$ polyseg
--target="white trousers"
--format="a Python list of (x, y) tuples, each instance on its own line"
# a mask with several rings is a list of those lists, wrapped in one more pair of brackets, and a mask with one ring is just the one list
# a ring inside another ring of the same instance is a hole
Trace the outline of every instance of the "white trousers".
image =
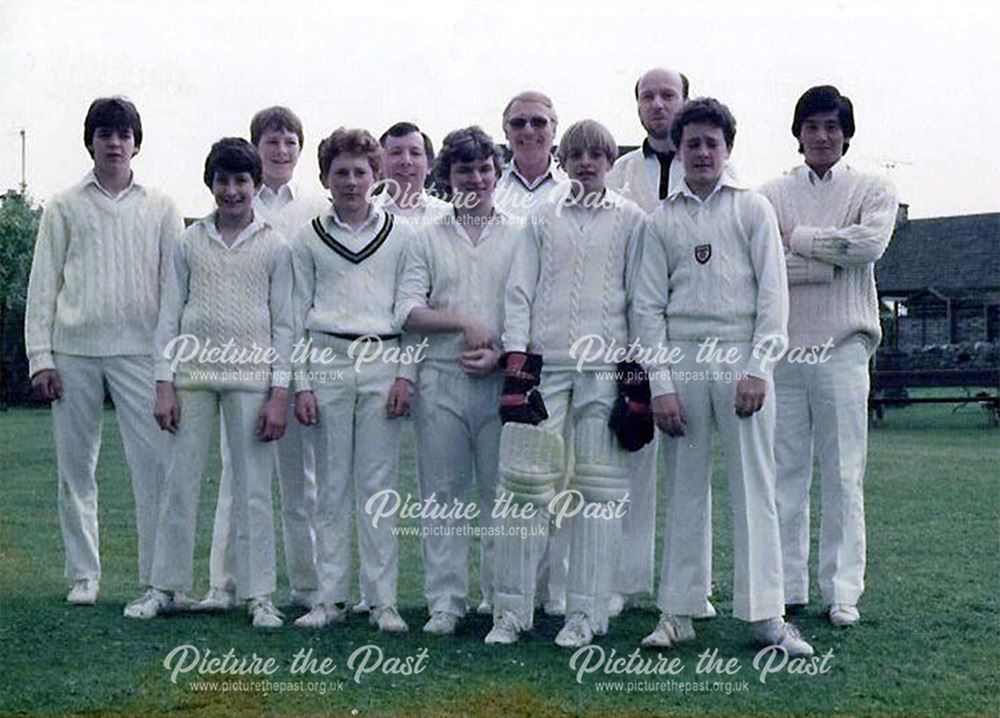
[[(743, 621), (758, 621), (783, 615), (784, 603), (778, 520), (775, 503), (775, 468), (773, 448), (775, 399), (771, 385), (762, 409), (750, 417), (740, 418), (735, 415), (735, 397), (740, 366), (716, 362), (695, 362), (697, 343), (675, 342), (685, 357), (674, 368), (674, 383), (687, 414), (686, 435), (677, 438), (663, 437), (667, 476), (673, 477), (667, 484), (667, 513), (663, 539), (664, 549), (658, 607), (664, 612), (680, 615), (699, 615), (705, 608), (705, 588), (709, 580), (709, 567), (706, 563), (705, 524), (710, 522), (711, 442), (713, 425), (719, 433), (727, 469), (732, 504), (734, 540), (733, 614)], [(751, 346), (747, 343), (720, 343), (723, 352), (735, 345), (745, 361)]]
[(395, 605), (397, 600), (398, 539), (394, 532), (397, 521), (396, 515), (375, 521), (364, 511), (369, 498), (384, 489), (397, 489), (401, 419), (389, 419), (386, 408), (387, 397), (396, 377), (397, 366), (379, 361), (362, 365), (358, 372), (346, 354), (351, 342), (313, 332), (313, 346), (318, 352), (327, 346), (337, 354), (334, 363), (313, 366), (313, 386), (319, 409), (319, 424), (307, 430), (313, 434), (318, 495), (316, 519), (316, 547), (318, 588), (317, 601), (329, 605), (348, 602), (350, 597), (351, 543), (350, 524), (352, 505), (355, 509), (362, 595), (374, 607)]
[(58, 472), (58, 509), (65, 551), (65, 576), (72, 581), (100, 578), (98, 511), (98, 493), (95, 474), (101, 441), (105, 380), (114, 404), (131, 480), (136, 508), (139, 584), (148, 586), (154, 545), (159, 495), (164, 469), (164, 440), (153, 416), (155, 393), (151, 358), (146, 356), (87, 357), (55, 353), (54, 362), (63, 384), (63, 396), (52, 403), (53, 430)]
[(856, 604), (863, 592), (866, 561), (866, 545), (863, 488), (867, 454), (867, 405), (869, 389), (868, 346), (858, 338), (833, 349), (828, 362), (812, 365), (782, 361), (775, 369), (777, 401), (777, 435), (775, 450), (778, 471), (777, 500), (781, 530), (786, 600), (791, 603), (809, 603), (810, 495), (814, 450), (820, 456), (821, 514), (819, 545), (819, 587), (824, 604)]
[[(548, 499), (559, 490), (559, 477), (565, 473), (567, 452), (562, 450), (565, 435), (573, 436), (573, 464), (568, 487), (580, 493), (570, 504), (579, 507), (569, 522), (570, 547), (566, 597), (566, 615), (581, 612), (587, 615), (598, 634), (607, 628), (607, 605), (621, 548), (621, 517), (588, 513), (628, 496), (627, 453), (620, 447), (607, 424), (616, 394), (615, 381), (595, 372), (543, 371), (539, 388), (550, 417), (533, 429), (551, 436), (548, 442), (537, 442), (529, 450), (536, 451), (548, 445), (561, 454), (563, 463), (553, 473), (544, 468), (540, 473), (550, 477), (548, 485), (532, 484), (531, 467), (524, 465), (524, 447), (502, 438), (498, 496), (512, 495), (515, 503), (523, 503), (528, 495), (536, 496), (539, 510), (534, 520), (523, 520), (507, 514), (498, 520), (502, 530), (497, 540), (498, 563), (494, 604), (494, 617), (505, 611), (515, 612), (523, 629), (532, 627), (537, 568), (549, 525)], [(507, 424), (504, 432), (524, 431), (523, 425)], [(546, 464), (554, 463), (545, 455)]]
[(242, 600), (269, 595), (275, 590), (275, 553), (271, 481), (274, 458), (274, 444), (262, 441), (256, 436), (259, 412), (266, 401), (266, 394), (258, 392), (194, 390), (178, 389), (177, 396), (181, 412), (178, 432), (168, 438), (169, 463), (161, 501), (151, 583), (156, 588), (166, 591), (191, 591), (193, 579), (193, 561), (200, 490), (207, 464), (210, 442), (220, 410), (224, 420), (232, 467), (232, 522), (234, 526), (234, 578), (237, 597)]
[[(307, 594), (314, 592), (318, 586), (315, 562), (315, 514), (317, 497), (316, 493), (315, 462), (312, 445), (305, 441), (305, 428), (296, 420), (294, 401), (290, 399), (286, 433), (276, 444), (276, 466), (281, 502), (281, 512), (286, 568), (290, 587), (293, 592)], [(214, 521), (210, 559), (210, 584), (216, 588), (232, 590), (235, 584), (233, 569), (235, 558), (233, 548), (234, 528), (230, 518), (232, 511), (232, 463), (223, 420), (220, 436), (220, 447), (222, 466)]]
[[(477, 379), (466, 376), (456, 364), (455, 368), (424, 364), (420, 369), (414, 406), (417, 440), (418, 475), (421, 499), (434, 498), (433, 507), (452, 507), (457, 499), (465, 507), (474, 502), (479, 511), (478, 524), (485, 529), (480, 535), (480, 591), (485, 600), (492, 601), (494, 557), (491, 515), (496, 491), (499, 444), (501, 427), (498, 410), (503, 378), (499, 372)], [(422, 555), (425, 575), (425, 593), (429, 612), (443, 611), (462, 617), (467, 610), (468, 584), (469, 520), (453, 518), (437, 519), (423, 519)]]
[(630, 502), (623, 520), (623, 545), (618, 567), (615, 591), (625, 595), (637, 597), (652, 593), (653, 585), (656, 519), (657, 505), (657, 453), (660, 439), (657, 434), (652, 442), (638, 451), (629, 453)]

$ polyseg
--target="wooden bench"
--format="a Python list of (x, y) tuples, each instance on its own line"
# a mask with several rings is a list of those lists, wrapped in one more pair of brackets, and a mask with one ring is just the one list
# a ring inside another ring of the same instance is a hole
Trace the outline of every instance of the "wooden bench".
[[(884, 418), (884, 406), (904, 406), (912, 404), (947, 403), (962, 405), (980, 403), (989, 411), (991, 426), (1000, 423), (1000, 368), (982, 369), (910, 370), (884, 370), (876, 368), (872, 374), (869, 408), (874, 424)], [(927, 397), (910, 397), (907, 391), (912, 388), (964, 388), (965, 394)], [(971, 393), (972, 388), (981, 390), (976, 393)]]

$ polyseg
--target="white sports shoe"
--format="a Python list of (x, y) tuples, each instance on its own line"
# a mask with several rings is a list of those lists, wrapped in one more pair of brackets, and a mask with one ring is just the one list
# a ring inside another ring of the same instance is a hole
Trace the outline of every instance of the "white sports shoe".
[(608, 603), (608, 617), (613, 618), (618, 617), (626, 607), (626, 600), (623, 594), (615, 592), (610, 595)]
[(196, 610), (203, 611), (222, 611), (232, 609), (236, 604), (235, 596), (234, 592), (223, 588), (212, 587), (203, 599), (195, 605)]
[(485, 638), (484, 642), (489, 645), (507, 645), (515, 643), (518, 639), (520, 631), (520, 625), (516, 615), (512, 611), (504, 610), (495, 620), (492, 628)]
[(144, 594), (127, 605), (123, 612), (124, 617), (134, 619), (147, 620), (166, 612), (172, 603), (172, 597), (169, 593), (150, 587)]
[(860, 619), (859, 611), (855, 605), (845, 604), (832, 604), (829, 609), (829, 620), (833, 626), (845, 628), (853, 627)]
[(458, 617), (453, 614), (443, 611), (435, 611), (423, 627), (423, 632), (435, 635), (451, 635), (455, 633)]
[(594, 634), (587, 616), (580, 612), (575, 612), (568, 617), (563, 627), (555, 638), (556, 645), (565, 648), (579, 648), (588, 645), (592, 642)]
[(389, 633), (407, 633), (409, 629), (406, 623), (399, 614), (395, 606), (384, 606), (386, 607), (376, 608), (371, 611), (369, 618), (370, 624), (377, 626), (379, 631)]
[(278, 611), (268, 596), (264, 596), (252, 599), (248, 603), (248, 612), (252, 617), (252, 624), (254, 628), (263, 629), (275, 629), (280, 628), (283, 624), (283, 614)]
[(717, 616), (717, 612), (709, 598), (706, 598), (705, 607), (701, 613), (692, 617), (701, 620), (716, 618)]
[(65, 598), (67, 602), (74, 605), (95, 605), (99, 591), (99, 581), (96, 579), (82, 579), (75, 582)]
[(814, 654), (814, 650), (810, 644), (806, 642), (799, 630), (793, 625), (784, 621), (781, 617), (755, 623), (755, 639), (763, 646), (777, 645), (785, 649), (789, 657), (809, 657)]
[(641, 646), (647, 648), (671, 648), (679, 643), (694, 640), (695, 636), (691, 616), (681, 616), (665, 613), (661, 613), (658, 623), (654, 631), (642, 640)]
[(294, 621), (294, 626), (307, 629), (321, 629), (333, 623), (343, 623), (346, 619), (346, 611), (334, 605), (329, 607), (322, 603), (318, 603), (309, 612)]
[(476, 609), (477, 615), (492, 615), (492, 605), (489, 600), (483, 599), (479, 604)]

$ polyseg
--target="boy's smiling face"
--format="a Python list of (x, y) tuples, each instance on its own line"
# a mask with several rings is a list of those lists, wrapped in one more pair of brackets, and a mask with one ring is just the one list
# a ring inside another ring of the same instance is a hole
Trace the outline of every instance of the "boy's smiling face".
[(335, 157), (331, 162), (323, 183), (330, 192), (336, 209), (341, 215), (345, 212), (353, 213), (362, 211), (369, 203), (368, 193), (376, 179), (368, 159), (365, 155), (344, 153)]
[(461, 197), (463, 206), (470, 208), (478, 206), (484, 202), (491, 202), (497, 181), (496, 170), (492, 156), (468, 161), (456, 161), (450, 166), (449, 179), (456, 201)]
[(261, 157), (263, 181), (267, 184), (280, 186), (286, 184), (291, 180), (301, 149), (298, 137), (295, 133), (286, 129), (273, 129), (265, 131), (261, 136), (257, 148)]
[(257, 187), (250, 172), (231, 172), (221, 169), (216, 169), (213, 179), (211, 190), (217, 206), (219, 219), (229, 223), (242, 220), (248, 221), (252, 211), (252, 203)]
[(685, 181), (693, 192), (704, 199), (714, 188), (721, 176), (730, 152), (727, 146), (722, 128), (704, 122), (693, 122), (683, 127), (679, 151), (685, 172)]
[(566, 154), (565, 170), (571, 179), (580, 184), (584, 195), (591, 194), (598, 194), (605, 189), (605, 176), (611, 168), (611, 163), (605, 153), (599, 149), (575, 147)]

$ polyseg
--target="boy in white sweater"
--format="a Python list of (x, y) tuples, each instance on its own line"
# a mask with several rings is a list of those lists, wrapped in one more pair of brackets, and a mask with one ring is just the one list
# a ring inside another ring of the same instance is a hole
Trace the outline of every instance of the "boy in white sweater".
[[(414, 408), (417, 433), (418, 469), (421, 498), (436, 507), (470, 506), (474, 484), (478, 487), (479, 524), (486, 528), (480, 539), (480, 583), (484, 604), (492, 602), (494, 558), (491, 511), (495, 493), (501, 422), (496, 410), (504, 376), (497, 370), (505, 288), (511, 263), (524, 241), (524, 222), (496, 210), (491, 202), (501, 167), (499, 150), (479, 127), (456, 130), (447, 136), (435, 169), (439, 185), (454, 198), (454, 207), (446, 216), (423, 223), (407, 254), (407, 259), (396, 299), (396, 318), (410, 330), (429, 334), (428, 354), (420, 369)], [(422, 543), (426, 597), (431, 616), (423, 631), (434, 634), (451, 634), (467, 608), (469, 535), (465, 518), (425, 519)]]
[(405, 377), (405, 360), (413, 356), (402, 352), (400, 327), (393, 314), (395, 294), (409, 233), (389, 212), (375, 208), (369, 198), (370, 189), (380, 174), (382, 155), (377, 141), (365, 130), (339, 128), (319, 145), (320, 180), (331, 192), (333, 207), (301, 229), (293, 240), (294, 294), (296, 337), (310, 349), (296, 363), (296, 415), (303, 424), (313, 426), (318, 492), (316, 528), (318, 591), (311, 610), (294, 622), (297, 627), (316, 629), (345, 620), (351, 570), (350, 520), (353, 496), (357, 525), (362, 594), (371, 608), (370, 621), (382, 631), (397, 633), (409, 630), (397, 610), (398, 540), (394, 533), (396, 516), (377, 520), (365, 510), (370, 498), (380, 491), (397, 488), (400, 421), (409, 410), (411, 381)]
[[(503, 513), (498, 539), (493, 627), (485, 642), (508, 644), (533, 625), (535, 570), (546, 542), (551, 510), (570, 521), (570, 554), (565, 624), (555, 640), (560, 647), (582, 647), (607, 630), (609, 597), (621, 543), (621, 520), (628, 498), (627, 455), (607, 424), (617, 395), (614, 361), (582, 354), (581, 343), (628, 344), (627, 299), (644, 217), (637, 205), (605, 189), (604, 179), (618, 152), (612, 135), (597, 122), (586, 120), (569, 127), (559, 144), (559, 156), (572, 181), (563, 201), (539, 207), (531, 218), (529, 237), (515, 257), (507, 287), (502, 343), (507, 377), (500, 415), (507, 418), (501, 437), (498, 497), (524, 514)], [(574, 459), (567, 492), (554, 502), (558, 482), (566, 470), (566, 437), (571, 437)]]
[[(787, 293), (781, 248), (774, 213), (764, 197), (740, 187), (723, 171), (734, 141), (735, 121), (727, 108), (712, 98), (689, 101), (675, 118), (671, 132), (684, 166), (685, 182), (670, 192), (664, 205), (648, 219), (634, 303), (635, 322), (643, 351), (661, 353), (644, 361), (651, 380), (654, 420), (670, 437), (663, 443), (667, 472), (673, 476), (668, 488), (663, 564), (658, 603), (662, 613), (657, 629), (643, 640), (643, 646), (666, 648), (695, 637), (691, 619), (704, 609), (707, 565), (704, 548), (711, 469), (711, 427), (719, 430), (731, 489), (734, 533), (734, 616), (754, 624), (757, 641), (781, 645), (792, 655), (811, 655), (812, 649), (784, 619), (779, 537), (774, 498), (774, 402), (770, 388), (770, 367), (761, 349), (785, 340)], [(677, 352), (673, 363), (666, 363), (662, 350)]]
[[(328, 208), (329, 201), (318, 193), (310, 193), (293, 183), (293, 176), (304, 140), (302, 122), (289, 108), (277, 106), (261, 110), (253, 116), (250, 125), (251, 142), (261, 156), (262, 180), (254, 198), (255, 217), (268, 223), (288, 242), (299, 228)], [(294, 419), (294, 402), (290, 401), (286, 434), (276, 445), (276, 467), (281, 500), (281, 517), (285, 560), (293, 605), (310, 607), (317, 585), (315, 562), (315, 533), (316, 483), (312, 446), (306, 442), (304, 429)], [(234, 557), (233, 549), (235, 538), (232, 522), (232, 465), (223, 429), (221, 436), (222, 469), (214, 523), (210, 564), (210, 591), (198, 606), (203, 610), (220, 610), (235, 606)]]
[(153, 336), (168, 256), (184, 225), (170, 198), (134, 180), (131, 164), (143, 141), (141, 119), (134, 105), (122, 97), (95, 99), (88, 111), (84, 125), (84, 143), (94, 162), (93, 170), (77, 185), (53, 198), (46, 206), (40, 224), (29, 281), (25, 322), (25, 338), (33, 387), (41, 398), (52, 403), (53, 430), (58, 472), (59, 517), (66, 554), (65, 575), (73, 584), (66, 601), (87, 606), (96, 602), (101, 574), (95, 472), (100, 445), (105, 381), (113, 399), (135, 496), (140, 586), (148, 586), (155, 534), (157, 503), (163, 474), (164, 446), (153, 418)]
[[(857, 604), (864, 588), (866, 556), (863, 486), (867, 449), (868, 361), (882, 339), (873, 266), (886, 250), (894, 228), (898, 200), (886, 180), (853, 170), (841, 160), (855, 131), (852, 103), (832, 86), (817, 86), (805, 92), (795, 106), (792, 129), (806, 162), (761, 188), (776, 210), (786, 254), (790, 299), (789, 352), (775, 368), (777, 423), (775, 451), (778, 471), (777, 502), (781, 531), (786, 601), (792, 611), (808, 603), (809, 509), (814, 447), (820, 458), (822, 513), (819, 546), (819, 587), (831, 624), (848, 627), (860, 620)], [(811, 363), (792, 360), (803, 355), (827, 356), (823, 361)]]
[(235, 526), (234, 565), (236, 597), (247, 602), (254, 628), (277, 628), (283, 621), (269, 598), (275, 587), (275, 557), (271, 481), (275, 441), (285, 434), (292, 331), (290, 250), (280, 235), (267, 223), (254, 218), (253, 198), (261, 179), (261, 159), (252, 145), (240, 138), (226, 138), (214, 144), (206, 160), (204, 180), (216, 199), (217, 211), (189, 227), (181, 237), (170, 267), (156, 332), (156, 420), (169, 434), (167, 478), (162, 492), (150, 591), (125, 608), (126, 618), (149, 619), (171, 607), (177, 593), (191, 589), (198, 499), (215, 419), (221, 410), (232, 464), (233, 522)]

